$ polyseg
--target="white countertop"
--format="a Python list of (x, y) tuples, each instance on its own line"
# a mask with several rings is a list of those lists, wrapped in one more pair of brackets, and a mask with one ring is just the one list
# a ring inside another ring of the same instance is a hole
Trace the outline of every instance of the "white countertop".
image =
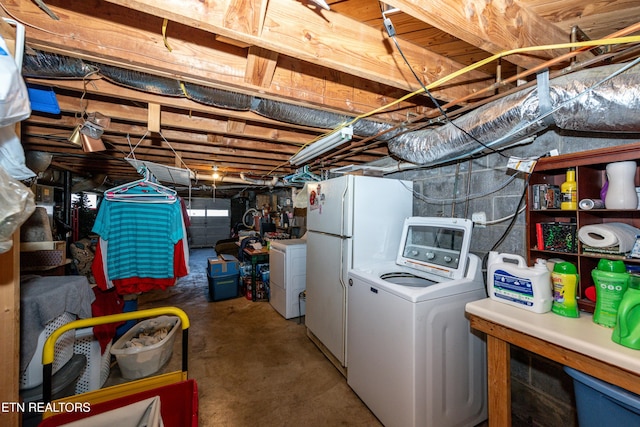
[(580, 312), (580, 318), (569, 318), (558, 315), (551, 312), (539, 314), (487, 298), (466, 304), (466, 312), (495, 323), (574, 351), (604, 362), (627, 370), (640, 375), (640, 350), (635, 350), (619, 345), (611, 340), (612, 329), (593, 323), (591, 314)]

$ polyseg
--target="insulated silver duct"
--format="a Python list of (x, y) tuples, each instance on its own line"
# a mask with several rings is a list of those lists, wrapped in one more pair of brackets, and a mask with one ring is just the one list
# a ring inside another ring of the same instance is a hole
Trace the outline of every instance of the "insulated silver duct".
[(389, 151), (402, 159), (418, 165), (434, 165), (471, 156), (491, 149), (495, 150), (519, 143), (555, 124), (560, 129), (593, 132), (621, 132), (640, 133), (640, 69), (634, 62), (629, 64), (605, 66), (581, 71), (546, 81), (544, 74), (538, 76), (538, 85), (487, 104), (438, 128), (411, 132), (395, 137), (388, 142)]
[[(186, 82), (182, 86), (179, 80), (156, 76), (109, 65), (90, 63), (77, 59), (40, 51), (36, 51), (35, 55), (25, 55), (22, 75), (34, 78), (80, 79), (91, 73), (98, 71), (100, 75), (115, 84), (144, 92), (176, 97), (185, 97), (201, 104), (237, 111), (251, 111), (264, 117), (282, 122), (326, 129), (332, 129), (354, 119), (353, 117), (295, 105), (273, 100), (260, 98)], [(391, 125), (367, 120), (360, 120), (354, 126), (354, 133), (363, 137), (370, 137), (391, 128)]]
[(67, 57), (56, 54), (39, 51), (31, 49), (30, 52), (36, 52), (33, 54), (25, 54), (23, 60), (22, 75), (26, 77), (42, 78), (75, 79), (81, 78), (95, 71), (94, 67), (80, 59)]
[(94, 64), (102, 76), (108, 80), (118, 85), (150, 93), (176, 97), (183, 97), (184, 95), (178, 80), (150, 75), (140, 72), (102, 64)]

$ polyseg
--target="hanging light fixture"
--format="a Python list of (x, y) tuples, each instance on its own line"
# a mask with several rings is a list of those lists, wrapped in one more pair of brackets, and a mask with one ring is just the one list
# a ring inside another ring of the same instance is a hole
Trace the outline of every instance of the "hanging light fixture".
[(104, 128), (108, 127), (110, 123), (110, 118), (98, 112), (88, 113), (86, 120), (82, 124), (78, 124), (68, 139), (69, 142), (74, 145), (80, 147), (86, 152), (94, 152), (107, 150), (101, 138), (104, 132)]
[(82, 146), (82, 142), (80, 130), (82, 126), (81, 124), (78, 124), (74, 129), (68, 140), (71, 144), (81, 148)]
[(289, 163), (293, 165), (300, 165), (310, 161), (323, 154), (351, 140), (353, 136), (353, 129), (352, 124), (338, 129), (319, 139), (303, 149), (290, 158)]

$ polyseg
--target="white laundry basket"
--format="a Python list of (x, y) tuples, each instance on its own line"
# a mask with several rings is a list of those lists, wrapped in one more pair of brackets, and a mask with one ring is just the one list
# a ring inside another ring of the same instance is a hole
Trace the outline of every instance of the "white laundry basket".
[[(179, 317), (175, 316), (161, 316), (154, 318), (145, 320), (135, 325), (114, 343), (111, 349), (111, 354), (115, 355), (123, 377), (127, 379), (137, 379), (149, 376), (157, 372), (168, 362), (172, 355), (173, 347), (176, 331), (181, 328), (181, 322)], [(167, 335), (162, 341), (152, 345), (141, 347), (126, 347), (127, 342), (143, 333), (150, 333), (164, 327), (171, 327)]]

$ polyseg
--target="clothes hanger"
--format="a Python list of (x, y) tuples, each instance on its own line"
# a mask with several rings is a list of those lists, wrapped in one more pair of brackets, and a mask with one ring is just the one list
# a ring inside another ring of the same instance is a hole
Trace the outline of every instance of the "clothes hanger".
[(144, 203), (175, 203), (177, 200), (177, 192), (174, 190), (152, 181), (150, 173), (146, 167), (141, 167), (138, 173), (144, 174), (144, 178), (114, 187), (104, 192), (106, 198), (111, 201), (135, 202)]
[(296, 173), (289, 175), (283, 178), (284, 181), (292, 183), (302, 183), (310, 181), (321, 181), (321, 177), (309, 171), (308, 165), (303, 166), (303, 167), (296, 170)]

